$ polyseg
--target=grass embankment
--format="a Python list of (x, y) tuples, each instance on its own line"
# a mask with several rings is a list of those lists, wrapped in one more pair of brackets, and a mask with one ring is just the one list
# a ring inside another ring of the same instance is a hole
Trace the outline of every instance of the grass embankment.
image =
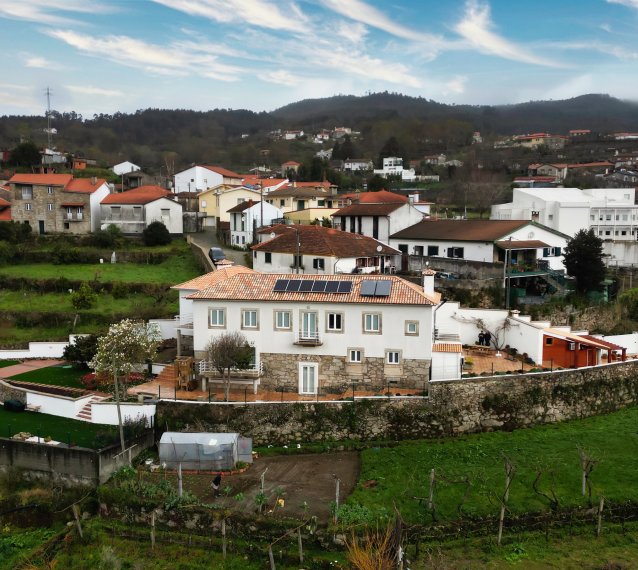
[(53, 537), (60, 529), (42, 528), (25, 530), (13, 529), (10, 526), (0, 527), (0, 570), (8, 570), (16, 568), (25, 563), (29, 560), (33, 552), (38, 550), (45, 542)]
[(0, 368), (7, 368), (5, 367), (13, 366), (20, 363), (20, 361), (14, 360), (0, 360)]
[(10, 437), (19, 432), (27, 432), (35, 436), (46, 437), (51, 437), (53, 440), (77, 445), (81, 447), (94, 448), (101, 447), (95, 440), (98, 435), (100, 440), (104, 440), (104, 436), (117, 434), (114, 426), (94, 424), (36, 412), (9, 412), (0, 407), (0, 437)]
[(396, 504), (405, 520), (422, 524), (432, 521), (423, 501), (421, 505), (415, 497), (428, 497), (430, 470), (436, 469), (435, 501), (438, 517), (443, 520), (452, 520), (464, 516), (497, 516), (500, 504), (496, 496), (503, 494), (504, 478), (503, 456), (507, 456), (517, 468), (510, 490), (508, 512), (515, 514), (545, 511), (549, 510), (549, 501), (534, 492), (533, 485), (539, 470), (542, 474), (538, 488), (549, 495), (553, 488), (561, 507), (587, 506), (588, 502), (581, 494), (580, 448), (597, 461), (591, 476), (592, 496), (595, 503), (602, 494), (610, 502), (638, 501), (636, 478), (638, 471), (638, 407), (603, 416), (515, 431), (479, 434), (443, 440), (404, 442), (394, 448), (371, 448), (362, 452), (362, 464), (359, 483), (347, 502), (356, 510), (361, 506), (367, 518), (392, 513), (392, 505)]
[(53, 366), (39, 369), (12, 376), (11, 379), (23, 382), (29, 382), (45, 384), (55, 386), (59, 386), (75, 388), (86, 388), (81, 382), (80, 378), (89, 371), (85, 370), (80, 370), (69, 365), (62, 365), (60, 366)]

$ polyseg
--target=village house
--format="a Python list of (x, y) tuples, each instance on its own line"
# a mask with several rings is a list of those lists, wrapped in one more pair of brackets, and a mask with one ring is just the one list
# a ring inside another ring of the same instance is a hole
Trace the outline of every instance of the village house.
[(237, 268), (211, 273), (211, 284), (207, 285), (207, 275), (175, 287), (180, 291), (180, 305), (188, 303), (184, 310), (192, 311), (192, 325), (183, 327), (182, 332), (191, 333), (195, 358), (205, 361), (199, 369), (206, 369), (207, 343), (229, 332), (241, 332), (254, 350), (251, 369), (258, 372), (261, 385), (267, 388), (309, 394), (342, 391), (356, 383), (376, 389), (392, 386), (424, 391), (430, 376), (434, 307), (438, 305), (440, 296), (434, 292), (432, 276), (425, 276), (423, 286), (408, 282), (396, 276), (265, 274)]
[[(281, 210), (286, 214), (292, 212), (298, 213), (303, 210), (333, 208), (337, 198), (337, 187), (329, 182), (326, 181), (322, 182), (291, 182), (280, 186), (274, 189), (269, 188), (265, 195), (265, 200)], [(323, 216), (329, 216), (331, 212), (326, 212)], [(314, 221), (314, 217), (308, 221)]]
[(541, 146), (545, 146), (551, 149), (563, 149), (569, 137), (558, 135), (554, 135), (547, 133), (534, 133), (532, 134), (521, 135), (513, 137), (513, 142), (514, 146), (519, 146), (527, 148), (535, 148)]
[(101, 227), (104, 229), (110, 225), (117, 226), (124, 234), (140, 234), (153, 222), (158, 221), (163, 223), (171, 234), (183, 234), (182, 205), (176, 201), (172, 193), (158, 186), (143, 186), (132, 190), (107, 196), (101, 203)]
[(337, 274), (342, 273), (378, 273), (391, 272), (395, 267), (400, 252), (369, 237), (315, 225), (277, 225), (259, 231), (259, 244), (252, 247), (253, 253), (253, 268), (264, 273)]
[(374, 168), (374, 164), (372, 160), (363, 158), (348, 158), (344, 160), (342, 170), (349, 173), (358, 172), (363, 172), (372, 171)]
[(280, 220), (283, 216), (282, 211), (266, 202), (254, 201), (250, 199), (240, 203), (228, 210), (230, 217), (230, 244), (241, 247), (246, 247), (253, 243), (256, 239), (256, 233), (259, 228), (270, 225), (276, 220)]
[(174, 193), (189, 192), (201, 192), (210, 188), (221, 185), (239, 185), (243, 183), (244, 176), (231, 171), (225, 168), (217, 166), (201, 165), (195, 165), (174, 175)]
[(404, 169), (403, 164), (403, 159), (399, 157), (385, 157), (383, 160), (383, 165), (382, 169), (375, 169), (373, 173), (387, 179), (390, 176), (400, 176), (402, 181), (409, 182), (416, 180), (416, 175), (414, 169)]
[(140, 171), (141, 167), (129, 161), (125, 161), (115, 165), (110, 168), (116, 175), (120, 176), (131, 172)]
[(65, 233), (82, 234), (98, 230), (100, 226), (100, 202), (109, 195), (110, 190), (105, 180), (94, 178), (75, 178), (69, 174), (16, 174), (6, 183), (11, 192), (12, 203), (11, 214), (13, 220), (20, 223), (28, 223), (38, 234), (53, 233)]

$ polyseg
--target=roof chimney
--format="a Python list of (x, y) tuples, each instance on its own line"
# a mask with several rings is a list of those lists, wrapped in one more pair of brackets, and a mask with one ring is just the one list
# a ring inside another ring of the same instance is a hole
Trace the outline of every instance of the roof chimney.
[(432, 269), (427, 268), (422, 271), (422, 278), (423, 292), (427, 295), (433, 295), (435, 291), (434, 290), (434, 278), (437, 272)]
[(97, 178), (98, 177), (95, 176), (91, 177), (91, 183), (92, 185), (96, 185), (97, 183)]

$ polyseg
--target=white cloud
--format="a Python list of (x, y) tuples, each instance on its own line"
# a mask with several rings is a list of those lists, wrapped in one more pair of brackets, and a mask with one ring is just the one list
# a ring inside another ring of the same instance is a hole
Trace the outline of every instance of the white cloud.
[(57, 63), (40, 56), (25, 55), (25, 66), (31, 68), (56, 70), (61, 69), (61, 66)]
[(69, 13), (91, 14), (106, 13), (113, 10), (100, 2), (77, 0), (1, 0), (0, 5), (0, 17), (36, 22), (41, 24), (58, 25), (63, 25), (79, 22), (65, 15), (59, 15), (60, 12)]
[(614, 4), (618, 4), (626, 6), (631, 8), (638, 9), (638, 0), (607, 0), (608, 3)]
[(457, 75), (452, 79), (446, 82), (443, 89), (442, 93), (445, 95), (455, 94), (456, 95), (465, 93), (465, 86), (468, 80), (466, 76)]
[(564, 67), (557, 62), (539, 57), (499, 35), (493, 31), (494, 26), (490, 18), (490, 9), (488, 5), (479, 5), (477, 0), (467, 0), (465, 13), (463, 18), (454, 28), (470, 45), (483, 53), (525, 63), (551, 67)]
[(126, 36), (113, 36), (97, 37), (66, 30), (57, 29), (49, 31), (48, 35), (60, 40), (77, 49), (84, 54), (109, 59), (123, 65), (144, 69), (153, 73), (168, 75), (184, 75), (191, 74), (224, 81), (236, 81), (244, 70), (236, 66), (228, 65), (219, 61), (217, 55), (206, 51), (206, 47), (191, 43), (172, 43), (166, 47), (146, 42)]
[(291, 86), (298, 85), (301, 81), (300, 77), (291, 73), (286, 70), (277, 70), (273, 71), (270, 71), (258, 74), (259, 79), (271, 83), (284, 85)]
[(599, 25), (599, 28), (606, 32), (611, 33), (612, 31), (610, 24), (604, 23)]
[(106, 89), (98, 87), (92, 86), (67, 85), (66, 87), (69, 91), (85, 95), (91, 95), (109, 97), (120, 97), (125, 96), (123, 92), (116, 90)]
[(308, 20), (296, 4), (292, 2), (288, 3), (284, 11), (280, 10), (281, 3), (275, 3), (264, 0), (152, 0), (157, 3), (193, 16), (197, 16), (224, 23), (243, 22), (254, 26), (277, 30), (295, 31), (301, 33), (303, 24)]
[(638, 51), (633, 51), (627, 48), (620, 46), (597, 41), (581, 42), (583, 41), (574, 41), (572, 42), (554, 42), (543, 44), (547, 47), (552, 47), (558, 49), (581, 51), (595, 51), (612, 56), (620, 60), (638, 60)]

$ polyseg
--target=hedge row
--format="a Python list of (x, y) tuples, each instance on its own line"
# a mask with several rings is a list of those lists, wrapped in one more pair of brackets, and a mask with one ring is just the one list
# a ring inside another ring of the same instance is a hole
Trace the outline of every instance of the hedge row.
[(83, 283), (87, 283), (92, 290), (97, 293), (112, 293), (119, 298), (125, 297), (129, 294), (144, 293), (152, 296), (169, 289), (172, 284), (142, 283), (135, 283), (116, 281), (91, 281), (71, 280), (64, 277), (44, 279), (35, 279), (23, 277), (0, 275), (0, 289), (35, 291), (43, 293), (66, 293), (69, 289), (78, 290)]

